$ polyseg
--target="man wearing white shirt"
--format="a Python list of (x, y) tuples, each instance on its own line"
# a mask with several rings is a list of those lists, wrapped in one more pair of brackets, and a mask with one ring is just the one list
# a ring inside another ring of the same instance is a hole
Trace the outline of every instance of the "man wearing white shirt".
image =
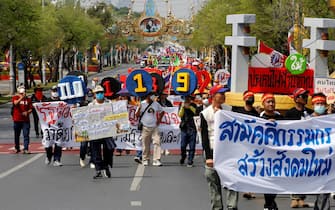
[(142, 158), (142, 163), (145, 167), (149, 165), (150, 155), (150, 145), (152, 140), (154, 146), (153, 157), (153, 166), (163, 166), (160, 160), (161, 156), (161, 146), (159, 132), (158, 127), (164, 114), (162, 107), (155, 99), (155, 94), (151, 93), (146, 96), (145, 101), (142, 101), (136, 112), (136, 116), (139, 118), (143, 112), (141, 123), (143, 124), (142, 135), (142, 151), (143, 149)]

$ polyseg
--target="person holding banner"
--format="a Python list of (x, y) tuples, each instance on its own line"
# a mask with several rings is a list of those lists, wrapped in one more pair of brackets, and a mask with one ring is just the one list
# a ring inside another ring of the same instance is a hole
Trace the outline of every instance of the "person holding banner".
[[(245, 103), (246, 104), (242, 107), (233, 107), (232, 110), (234, 112), (240, 113), (253, 116), (259, 116), (259, 114), (258, 112), (253, 105), (255, 100), (253, 92), (246, 90), (243, 94), (243, 100)], [(243, 194), (243, 197), (247, 199), (252, 199), (256, 198), (255, 195), (249, 192)]]
[(145, 100), (141, 102), (136, 112), (136, 116), (138, 119), (141, 115), (141, 121), (143, 124), (143, 128), (141, 132), (142, 136), (142, 163), (145, 167), (149, 165), (150, 155), (150, 145), (152, 140), (154, 145), (153, 160), (153, 166), (162, 166), (161, 160), (161, 144), (159, 132), (158, 127), (164, 114), (162, 107), (155, 99), (156, 97), (152, 91), (146, 96)]
[[(38, 84), (36, 88), (34, 88), (34, 92), (31, 97), (32, 103), (43, 102), (47, 101), (47, 97), (43, 95), (43, 88), (41, 88), (39, 84)], [(32, 113), (33, 114), (34, 124), (34, 126), (36, 137), (39, 137), (40, 132), (39, 125), (39, 120), (38, 115), (34, 107)], [(42, 131), (41, 130), (41, 135), (43, 135)]]
[[(260, 113), (260, 117), (271, 121), (279, 120), (283, 120), (284, 119), (282, 115), (278, 112), (275, 109), (275, 98), (273, 94), (271, 93), (264, 93), (261, 99), (264, 110), (264, 111)], [(278, 208), (276, 202), (275, 203), (276, 194), (264, 194), (265, 203), (264, 206), (264, 210), (278, 210)]]
[[(116, 147), (116, 145), (112, 137), (110, 138), (105, 138), (91, 141), (92, 151), (92, 158), (95, 165), (96, 174), (92, 178), (95, 179), (103, 178), (103, 174), (106, 177), (111, 178), (111, 173), (109, 169), (109, 165), (112, 169), (113, 165), (113, 156), (114, 150)], [(87, 105), (90, 106), (98, 106), (102, 104), (111, 103), (111, 100), (108, 99), (104, 97), (104, 92), (105, 92), (103, 87), (99, 85), (97, 85), (93, 90), (93, 91), (95, 98), (92, 102)], [(101, 147), (103, 147), (103, 157), (102, 154)]]
[[(326, 95), (320, 92), (321, 93), (317, 93), (313, 94), (312, 99), (312, 103), (314, 111), (311, 115), (311, 117), (316, 117), (327, 114), (327, 110)], [(314, 205), (314, 210), (330, 210), (330, 193), (325, 193), (321, 194), (316, 195), (316, 199)]]
[[(214, 136), (214, 116), (216, 111), (221, 110), (226, 110), (230, 111), (232, 108), (224, 103), (225, 101), (225, 94), (229, 89), (221, 85), (217, 85), (211, 88), (210, 93), (212, 104), (202, 111), (200, 114), (201, 124), (200, 122), (201, 129), (202, 145), (205, 152), (206, 163), (205, 168), (205, 175), (209, 187), (209, 191), (211, 203), (211, 210), (224, 210), (222, 199), (222, 192), (220, 179), (217, 172), (214, 168), (213, 156)], [(237, 210), (238, 192), (233, 191), (228, 189), (226, 194), (227, 210)]]
[(20, 153), (20, 145), (19, 138), (20, 140), (21, 131), (23, 131), (24, 145), (23, 155), (24, 154), (30, 154), (29, 150), (29, 144), (30, 140), (29, 136), (30, 126), (30, 120), (29, 115), (32, 111), (33, 108), (31, 99), (26, 96), (26, 90), (24, 86), (19, 86), (17, 89), (17, 94), (12, 97), (13, 109), (12, 120), (13, 118), (14, 125), (15, 145), (16, 153)]
[(181, 106), (178, 114), (181, 119), (180, 126), (179, 126), (181, 130), (181, 155), (180, 164), (183, 165), (185, 161), (186, 157), (186, 150), (188, 144), (189, 149), (187, 167), (193, 167), (193, 161), (195, 152), (197, 131), (193, 118), (196, 114), (196, 105), (197, 104), (193, 103), (193, 97), (191, 96), (186, 96), (184, 101)]
[[(285, 119), (290, 120), (302, 120), (308, 118), (313, 112), (314, 111), (308, 108), (306, 106), (308, 99), (308, 95), (309, 91), (304, 89), (305, 88), (298, 88), (296, 89), (295, 89), (292, 96), (294, 100), (295, 104), (295, 106), (286, 112), (285, 117)], [(304, 202), (306, 195), (302, 194), (295, 194), (291, 195), (291, 205), (290, 203), (291, 208), (302, 208), (309, 207), (309, 205), (308, 204)]]

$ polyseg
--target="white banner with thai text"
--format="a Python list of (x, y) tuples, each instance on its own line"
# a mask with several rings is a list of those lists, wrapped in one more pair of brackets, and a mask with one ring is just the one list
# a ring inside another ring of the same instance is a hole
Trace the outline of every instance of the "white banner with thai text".
[(306, 120), (290, 121), (277, 121), (273, 122), (259, 118), (227, 111), (220, 111), (215, 114), (214, 166), (220, 177), (222, 185), (230, 189), (246, 192), (286, 194), (302, 194), (325, 193), (335, 192), (335, 173), (333, 161), (335, 158), (334, 148), (335, 144), (335, 131), (334, 127), (335, 115), (328, 115), (311, 118)]
[(72, 117), (74, 125), (75, 137), (75, 141), (79, 142), (83, 141), (87, 141), (106, 138), (125, 134), (129, 132), (128, 112), (127, 107), (127, 101), (125, 100), (108, 103), (98, 105), (88, 106), (71, 109)]
[(51, 146), (55, 143), (60, 146), (65, 147), (74, 147), (80, 145), (74, 141), (73, 128), (71, 115), (70, 110), (70, 105), (62, 101), (56, 101), (58, 102), (53, 102), (33, 103), (34, 107), (38, 114), (39, 120), (43, 134), (42, 142), (43, 146), (47, 147)]

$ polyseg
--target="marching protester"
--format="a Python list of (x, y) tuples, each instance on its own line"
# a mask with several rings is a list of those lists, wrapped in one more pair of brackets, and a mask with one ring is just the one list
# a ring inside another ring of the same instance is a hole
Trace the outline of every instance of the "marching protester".
[[(327, 110), (326, 95), (322, 93), (314, 93), (312, 97), (312, 103), (314, 112), (311, 115), (311, 117), (316, 117), (320, 116), (325, 115), (327, 114)], [(316, 199), (314, 205), (314, 210), (330, 210), (330, 193), (323, 193), (321, 194), (317, 194)]]
[[(157, 102), (163, 107), (173, 107), (172, 102), (167, 99), (168, 95), (169, 94), (167, 89), (164, 89), (162, 93), (161, 93), (157, 99)], [(169, 150), (165, 149), (166, 150), (162, 150), (162, 154), (168, 155), (169, 153), (170, 155)]]
[[(96, 174), (94, 175), (93, 179), (97, 179), (105, 177), (111, 178), (111, 173), (109, 169), (109, 167), (113, 168), (113, 157), (114, 149), (117, 147), (112, 137), (108, 138), (105, 138), (91, 141), (92, 153), (92, 158), (95, 165)], [(95, 99), (87, 105), (90, 106), (97, 106), (108, 103), (112, 103), (110, 102), (112, 101), (104, 97), (104, 92), (105, 92), (103, 87), (99, 85), (97, 85), (93, 90), (94, 96), (95, 94)], [(101, 147), (103, 147), (103, 156), (102, 154)]]
[[(313, 112), (314, 111), (310, 109), (306, 107), (306, 106), (308, 99), (308, 93), (310, 92), (302, 88), (298, 88), (296, 89), (295, 89), (292, 96), (294, 100), (295, 104), (295, 106), (286, 112), (285, 117), (285, 119), (290, 120), (302, 120), (308, 118)], [(306, 195), (302, 194), (295, 194), (291, 195), (291, 205), (290, 203), (291, 208), (302, 208), (309, 207), (309, 205), (308, 204), (304, 202)]]
[[(231, 107), (225, 104), (225, 94), (229, 89), (221, 85), (217, 85), (211, 88), (210, 93), (212, 104), (205, 109), (200, 113), (201, 123), (201, 129), (202, 145), (205, 152), (206, 163), (205, 168), (205, 176), (209, 187), (209, 191), (211, 203), (211, 210), (223, 210), (224, 208), (222, 200), (222, 192), (220, 179), (214, 167), (213, 157), (214, 137), (214, 115), (216, 111), (221, 110), (226, 110), (230, 111)], [(238, 192), (233, 191), (228, 189), (226, 196), (226, 205), (228, 210), (237, 210)]]
[[(259, 116), (259, 114), (255, 107), (253, 105), (255, 101), (254, 93), (250, 91), (245, 91), (243, 94), (243, 100), (245, 103), (243, 107), (234, 107), (233, 106), (232, 111), (239, 113), (245, 114), (253, 116)], [(243, 197), (247, 199), (252, 199), (256, 198), (255, 195), (249, 192), (243, 194)]]
[(161, 160), (161, 145), (158, 127), (164, 114), (162, 107), (155, 99), (156, 98), (153, 92), (150, 92), (146, 97), (141, 103), (136, 111), (137, 118), (140, 118), (140, 123), (142, 123), (143, 127), (141, 132), (142, 136), (142, 163), (145, 167), (149, 165), (150, 155), (150, 145), (152, 140), (154, 146), (153, 157), (153, 161), (152, 166), (162, 166)]
[(178, 114), (181, 119), (180, 126), (179, 125), (181, 132), (181, 146), (180, 144), (181, 151), (181, 155), (180, 164), (183, 165), (185, 161), (186, 157), (186, 149), (188, 145), (189, 147), (188, 158), (187, 163), (187, 167), (192, 167), (193, 165), (193, 161), (195, 153), (196, 142), (196, 138), (197, 132), (193, 117), (196, 115), (196, 105), (197, 104), (193, 103), (193, 97), (191, 96), (186, 96), (184, 101), (180, 107), (179, 112)]
[(24, 86), (19, 86), (17, 89), (17, 94), (12, 97), (13, 111), (12, 117), (14, 124), (15, 145), (16, 153), (17, 153), (21, 152), (19, 138), (20, 140), (21, 130), (23, 133), (24, 147), (23, 154), (30, 154), (29, 150), (29, 145), (30, 139), (29, 135), (30, 129), (30, 120), (29, 116), (32, 111), (33, 108), (31, 99), (26, 96), (26, 90)]
[[(52, 158), (53, 156), (53, 166), (62, 166), (63, 164), (61, 163), (62, 149), (62, 142), (58, 142), (60, 143), (55, 142), (54, 145), (47, 145), (49, 146), (45, 147), (46, 155), (45, 164), (48, 165), (51, 163)], [(57, 90), (57, 86), (53, 86), (51, 89), (51, 97), (47, 100), (51, 102), (54, 101), (60, 101)]]
[[(280, 120), (284, 119), (283, 118), (283, 117), (280, 113), (275, 110), (276, 105), (275, 102), (275, 98), (273, 94), (271, 93), (264, 93), (261, 99), (264, 110), (264, 111), (260, 113), (260, 117), (271, 121)], [(264, 206), (264, 210), (278, 210), (277, 203), (275, 202), (276, 194), (264, 194), (265, 203)]]
[[(32, 94), (31, 99), (32, 103), (43, 102), (47, 101), (47, 97), (43, 94), (43, 88), (41, 88), (39, 84), (38, 84), (36, 88), (34, 88), (34, 93)], [(34, 124), (34, 128), (36, 136), (37, 137), (39, 137), (40, 131), (42, 136), (43, 134), (41, 130), (39, 127), (39, 120), (38, 115), (34, 107), (32, 112), (33, 116)]]

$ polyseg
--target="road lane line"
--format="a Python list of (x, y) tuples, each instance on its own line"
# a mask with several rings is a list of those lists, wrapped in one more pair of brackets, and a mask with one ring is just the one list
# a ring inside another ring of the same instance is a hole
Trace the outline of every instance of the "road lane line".
[(40, 157), (44, 155), (45, 154), (39, 153), (41, 154), (38, 154), (27, 160), (12, 168), (2, 173), (0, 173), (0, 179), (1, 179), (15, 172), (24, 167), (40, 158)]
[(135, 206), (142, 206), (142, 201), (131, 201), (131, 205), (132, 207)]
[(141, 165), (143, 164), (138, 164), (138, 166), (133, 179), (132, 183), (130, 187), (130, 191), (138, 191), (140, 188), (140, 184), (143, 178), (144, 173), (145, 169), (145, 166)]

